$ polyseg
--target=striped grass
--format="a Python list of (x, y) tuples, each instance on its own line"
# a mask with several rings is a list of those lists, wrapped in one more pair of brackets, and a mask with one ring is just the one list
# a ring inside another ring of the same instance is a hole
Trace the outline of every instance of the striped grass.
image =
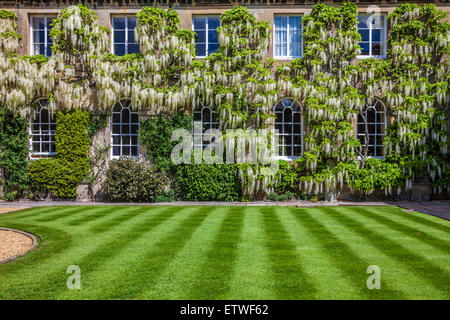
[[(267, 206), (261, 207), (227, 206), (75, 206), (41, 207), (0, 215), (0, 226), (21, 229), (40, 236), (39, 248), (27, 255), (0, 267), (0, 299), (450, 299), (450, 222), (415, 212), (405, 212), (396, 207), (326, 207), (304, 208)], [(67, 269), (72, 264), (81, 268), (81, 290), (69, 290), (66, 285)], [(368, 290), (366, 282), (369, 276), (366, 271), (369, 265), (378, 265), (381, 271), (381, 290)]]

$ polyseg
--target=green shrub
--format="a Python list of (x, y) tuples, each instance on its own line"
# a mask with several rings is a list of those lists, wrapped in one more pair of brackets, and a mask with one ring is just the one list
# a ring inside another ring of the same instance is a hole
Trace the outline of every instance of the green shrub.
[(240, 199), (241, 195), (241, 185), (235, 171), (235, 166), (227, 164), (193, 164), (191, 165), (184, 165), (180, 166), (177, 172), (176, 183), (178, 187), (179, 196), (190, 201), (236, 201)]
[(175, 193), (173, 189), (171, 189), (167, 191), (164, 191), (159, 195), (156, 197), (155, 202), (173, 202), (175, 199)]
[(88, 128), (90, 120), (90, 115), (87, 111), (79, 110), (67, 112), (58, 111), (56, 119), (55, 146), (57, 154), (56, 158), (50, 159), (42, 159), (33, 161), (29, 164), (28, 173), (31, 185), (31, 190), (38, 199), (50, 195), (57, 198), (66, 199), (74, 199), (77, 195), (77, 185), (85, 179), (89, 169), (89, 162), (88, 153), (90, 145), (90, 140), (88, 132)]
[(286, 191), (285, 193), (279, 194), (278, 194), (274, 192), (270, 192), (268, 197), (270, 201), (289, 201), (295, 198), (298, 199), (299, 199), (296, 194), (290, 191)]
[[(28, 167), (28, 174), (30, 181), (30, 188), (33, 193), (35, 198), (40, 199), (47, 197), (49, 194), (54, 196), (59, 197), (67, 191), (63, 186), (59, 184), (59, 178), (62, 174), (61, 167), (57, 159), (38, 159), (40, 160), (31, 161)], [(64, 182), (64, 179), (61, 181)]]
[(118, 160), (114, 160), (109, 163), (109, 167), (106, 173), (106, 179), (104, 183), (105, 191), (109, 200), (114, 201), (139, 202), (154, 202), (159, 195), (163, 194), (167, 182), (167, 178), (163, 173), (157, 172), (154, 167), (142, 162), (138, 162), (132, 159), (122, 159)]

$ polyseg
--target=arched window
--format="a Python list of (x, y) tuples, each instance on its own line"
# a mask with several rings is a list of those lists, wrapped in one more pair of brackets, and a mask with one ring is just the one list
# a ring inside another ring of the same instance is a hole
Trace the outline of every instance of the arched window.
[(112, 156), (113, 158), (126, 157), (132, 157), (139, 158), (139, 117), (138, 113), (131, 110), (131, 100), (121, 100), (115, 104), (112, 114), (111, 123), (111, 144)]
[[(218, 129), (219, 125), (217, 112), (212, 110), (208, 107), (202, 107), (202, 108), (194, 112), (194, 125), (193, 132), (194, 144), (193, 142), (194, 147), (199, 146), (205, 147), (210, 144), (210, 138), (204, 133), (209, 129)], [(204, 142), (204, 138), (208, 140)]]
[(383, 150), (383, 142), (386, 131), (386, 109), (384, 103), (378, 99), (374, 99), (374, 103), (370, 104), (366, 103), (365, 109), (363, 113), (358, 114), (357, 131), (357, 136), (364, 148), (367, 142), (367, 155), (373, 157), (381, 157), (384, 155)]
[(300, 104), (296, 101), (289, 98), (284, 98), (277, 103), (274, 109), (275, 117), (276, 115), (274, 129), (278, 130), (279, 144), (279, 156), (282, 158), (294, 159), (301, 156), (303, 151), (302, 149), (303, 137), (303, 121), (301, 113), (302, 112)]
[(35, 104), (35, 108), (31, 123), (31, 156), (34, 158), (48, 157), (56, 154), (55, 145), (55, 138), (56, 122), (55, 113), (51, 112), (48, 107), (48, 99), (40, 99)]

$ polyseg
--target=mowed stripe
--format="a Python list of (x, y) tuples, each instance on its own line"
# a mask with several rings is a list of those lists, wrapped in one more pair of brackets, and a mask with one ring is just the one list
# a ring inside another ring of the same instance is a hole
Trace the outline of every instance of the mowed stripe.
[[(419, 274), (410, 269), (406, 269), (402, 260), (385, 252), (390, 249), (369, 242), (363, 233), (358, 230), (358, 226), (351, 223), (342, 223), (341, 217), (345, 214), (350, 214), (352, 218), (356, 219), (361, 223), (369, 228), (380, 230), (369, 220), (351, 211), (353, 207), (339, 207), (339, 211), (332, 208), (323, 208), (324, 215), (317, 217), (331, 228), (336, 229), (335, 233), (339, 238), (344, 239), (349, 242), (355, 253), (364, 258), (372, 267), (374, 265), (379, 267), (381, 272), (381, 291), (386, 292), (382, 299), (398, 298), (399, 294), (406, 299), (422, 299), (428, 296), (428, 298), (438, 298), (440, 295), (432, 297), (432, 293), (438, 293), (430, 283)], [(392, 241), (404, 241), (401, 239), (388, 237), (390, 232), (388, 229), (385, 235)], [(377, 240), (383, 243), (382, 239)], [(367, 273), (367, 278), (371, 275)], [(391, 289), (396, 292), (390, 292)], [(388, 290), (384, 290), (386, 286)]]
[(130, 209), (130, 206), (126, 207), (122, 206), (106, 206), (108, 207), (104, 207), (97, 209), (99, 210), (94, 210), (86, 212), (86, 214), (81, 214), (79, 218), (78, 216), (76, 219), (71, 220), (66, 223), (66, 225), (71, 226), (79, 226), (101, 218), (115, 214), (126, 208)]
[(65, 212), (79, 209), (79, 206), (64, 206), (58, 207), (44, 206), (42, 207), (37, 207), (9, 213), (5, 217), (20, 221), (23, 219), (30, 220), (34, 220), (39, 221), (39, 219), (46, 219), (41, 216), (49, 214), (52, 215), (56, 211), (59, 215)]
[(206, 256), (205, 262), (201, 268), (201, 278), (188, 290), (187, 296), (197, 299), (225, 299), (228, 295), (230, 287), (230, 283), (233, 276), (236, 254), (236, 250), (237, 246), (240, 241), (243, 225), (243, 221), (246, 211), (235, 207), (229, 207), (225, 216)]
[(402, 234), (407, 237), (411, 238), (411, 241), (419, 241), (424, 243), (438, 250), (440, 250), (446, 253), (450, 253), (450, 241), (440, 238), (435, 237), (427, 232), (430, 228), (426, 227), (423, 227), (419, 229), (414, 227), (400, 223), (390, 218), (389, 217), (391, 212), (389, 212), (389, 215), (377, 213), (377, 211), (366, 208), (362, 209), (358, 212), (365, 217), (381, 225), (385, 228), (393, 230)]
[(93, 226), (89, 228), (89, 232), (97, 234), (109, 231), (112, 228), (130, 220), (138, 216), (142, 213), (148, 214), (152, 214), (152, 211), (157, 207), (143, 206), (134, 206), (128, 211), (119, 211), (118, 213), (119, 215), (105, 221), (101, 221)]
[(154, 284), (161, 274), (163, 273), (174, 257), (184, 246), (198, 227), (201, 225), (206, 218), (215, 208), (207, 207), (194, 208), (190, 208), (191, 212), (184, 214), (178, 214), (176, 218), (177, 222), (176, 228), (168, 231), (166, 235), (158, 239), (154, 246), (149, 249), (143, 248), (141, 259), (135, 267), (128, 272), (126, 277), (122, 277), (114, 281), (114, 287), (120, 288), (120, 292), (115, 290), (104, 293), (104, 297), (108, 299), (131, 299), (137, 297)]
[(443, 224), (443, 220), (439, 218), (433, 216), (425, 215), (419, 212), (408, 212), (402, 211), (397, 206), (391, 213), (393, 217), (399, 218), (404, 222), (408, 221), (413, 223), (421, 228), (426, 227), (424, 226), (437, 230), (441, 231), (446, 234), (450, 234), (450, 224), (446, 225)]
[(244, 208), (245, 212), (240, 240), (236, 247), (236, 258), (234, 264), (234, 275), (230, 282), (227, 298), (240, 300), (265, 299), (276, 299), (276, 293), (270, 288), (272, 280), (267, 275), (271, 272), (268, 254), (265, 245), (265, 236), (262, 223), (262, 215), (260, 211), (251, 210), (250, 208)]
[[(347, 279), (347, 284), (352, 287), (342, 291), (357, 289), (357, 295), (364, 299), (368, 298), (373, 299), (383, 299), (386, 295), (386, 291), (390, 291), (390, 298), (393, 294), (398, 300), (404, 298), (401, 293), (390, 287), (389, 284), (383, 283), (383, 291), (377, 290), (368, 290), (366, 282), (368, 277), (366, 270), (372, 263), (362, 258), (353, 251), (349, 243), (343, 241), (320, 221), (324, 216), (322, 210), (313, 211), (309, 210), (303, 210), (301, 215), (294, 208), (290, 210), (297, 222), (301, 227), (306, 229), (314, 239), (316, 244), (320, 246), (323, 252), (328, 256), (330, 261), (340, 270), (340, 275)], [(334, 286), (330, 282), (329, 286)]]
[(104, 207), (79, 206), (77, 207), (72, 207), (66, 210), (58, 211), (58, 208), (54, 208), (53, 212), (56, 211), (56, 213), (45, 215), (45, 217), (41, 217), (35, 220), (38, 222), (49, 222), (51, 223), (55, 222), (59, 222), (60, 219), (64, 219), (77, 215), (84, 215), (84, 213), (88, 213), (90, 214), (93, 212), (100, 211), (104, 210)]
[(201, 225), (197, 228), (181, 250), (176, 254), (165, 270), (158, 279), (156, 279), (154, 284), (145, 289), (138, 297), (148, 299), (166, 299), (170, 300), (174, 299), (178, 300), (183, 299), (195, 299), (195, 296), (189, 296), (189, 289), (202, 279), (204, 275), (202, 267), (206, 262), (208, 251), (210, 250), (216, 235), (219, 231), (221, 224), (226, 215), (228, 209), (223, 206), (211, 209), (214, 211), (209, 214)]
[(360, 213), (364, 208), (352, 207), (338, 215), (336, 209), (332, 208), (324, 208), (324, 210), (334, 211), (336, 220), (347, 226), (357, 232), (367, 240), (372, 245), (390, 257), (403, 265), (403, 268), (417, 275), (426, 280), (437, 290), (441, 291), (445, 296), (449, 296), (450, 280), (450, 274), (443, 268), (429, 261), (423, 256), (417, 254), (412, 250), (403, 245), (398, 241), (393, 240), (384, 235), (382, 231), (375, 231), (369, 227), (370, 223), (362, 223), (356, 219)]
[[(39, 235), (42, 239), (38, 249), (12, 263), (0, 266), (0, 299), (137, 299), (356, 299), (450, 299), (450, 257), (448, 247), (450, 239), (446, 230), (450, 224), (437, 218), (401, 212), (397, 207), (328, 207), (306, 208), (266, 207), (212, 207), (74, 206), (68, 207), (38, 208), (27, 211), (0, 216), (0, 225), (25, 230)], [(367, 265), (379, 265), (381, 269), (381, 290), (366, 290)], [(81, 270), (82, 290), (69, 290), (66, 286), (68, 265), (78, 265)]]
[[(119, 255), (130, 246), (133, 242), (142, 237), (149, 234), (156, 228), (174, 216), (180, 210), (179, 208), (161, 207), (157, 208), (150, 214), (146, 215), (146, 208), (127, 207), (122, 209), (133, 213), (133, 209), (140, 211), (139, 219), (132, 219), (133, 223), (122, 228), (118, 225), (110, 229), (108, 233), (102, 235), (108, 240), (99, 242), (95, 247), (86, 250), (86, 254), (71, 259), (71, 264), (79, 266), (83, 275), (85, 291), (91, 289), (88, 281), (90, 277), (90, 273), (98, 269), (102, 269), (106, 270), (108, 264), (114, 257)], [(69, 290), (64, 286), (62, 286), (54, 292), (53, 299), (59, 299), (76, 298), (77, 294), (82, 293), (75, 290)]]
[[(70, 246), (66, 244), (66, 250), (62, 250), (56, 254), (50, 255), (48, 259), (43, 259), (46, 260), (30, 266), (30, 272), (36, 276), (37, 275), (45, 282), (40, 284), (32, 281), (27, 281), (21, 285), (34, 299), (51, 298), (56, 298), (52, 295), (60, 291), (68, 290), (66, 284), (67, 277), (66, 270), (71, 265), (80, 265), (76, 264), (85, 256), (90, 254), (100, 244), (104, 245), (108, 243), (108, 238), (114, 236), (114, 233), (109, 234), (102, 238), (98, 236), (97, 241), (89, 241), (90, 234), (80, 233), (70, 238)], [(88, 263), (95, 263), (96, 259), (91, 257)], [(103, 207), (93, 208), (95, 213)], [(131, 210), (135, 207), (130, 207), (122, 210)], [(46, 249), (46, 241), (41, 244)], [(102, 210), (107, 210), (104, 206)]]
[(271, 266), (271, 276), (274, 282), (271, 287), (276, 293), (278, 299), (313, 299), (316, 295), (316, 289), (310, 279), (308, 274), (304, 270), (301, 259), (291, 238), (284, 227), (281, 223), (274, 207), (260, 208), (266, 240), (266, 246)]

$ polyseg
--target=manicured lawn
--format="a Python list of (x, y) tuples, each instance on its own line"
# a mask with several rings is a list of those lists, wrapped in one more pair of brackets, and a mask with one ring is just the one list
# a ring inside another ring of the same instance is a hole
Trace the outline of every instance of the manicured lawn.
[[(329, 207), (307, 208), (269, 207), (214, 207), (194, 206), (190, 207), (138, 206), (73, 206), (69, 207), (44, 207), (0, 215), (0, 226), (22, 229), (39, 235), (41, 239), (38, 249), (14, 262), (0, 266), (0, 299), (268, 299), (450, 299), (450, 222), (418, 213), (404, 212), (395, 207)], [(70, 290), (66, 288), (67, 268), (71, 265), (78, 265), (81, 270), (82, 290)], [(381, 268), (381, 290), (369, 290), (366, 285), (367, 269), (372, 264)]]

